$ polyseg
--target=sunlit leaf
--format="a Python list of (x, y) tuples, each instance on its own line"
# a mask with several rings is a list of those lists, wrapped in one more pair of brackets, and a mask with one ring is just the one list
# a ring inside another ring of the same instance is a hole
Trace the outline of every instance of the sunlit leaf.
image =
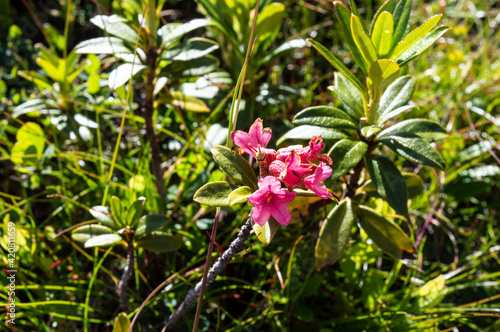
[(347, 114), (343, 111), (337, 108), (328, 106), (314, 106), (305, 109), (301, 111), (295, 116), (293, 120), (294, 124), (303, 125), (313, 125), (321, 127), (333, 128), (342, 129), (349, 128), (356, 129), (357, 127), (352, 118)]
[(397, 123), (387, 128), (380, 133), (379, 138), (380, 138), (399, 132), (407, 132), (415, 134), (425, 139), (430, 140), (437, 140), (443, 138), (447, 136), (446, 131), (442, 128), (440, 124), (432, 120), (424, 119), (409, 119), (404, 121)]
[(79, 226), (72, 232), (71, 237), (76, 242), (84, 243), (93, 237), (100, 235), (109, 234), (116, 234), (112, 229), (103, 225), (89, 224), (87, 225)]
[(243, 203), (247, 201), (249, 196), (252, 194), (252, 190), (248, 186), (244, 186), (238, 188), (231, 192), (231, 193), (228, 198), (228, 205), (231, 206), (236, 205), (234, 204), (239, 204)]
[(229, 196), (234, 189), (230, 184), (225, 181), (213, 181), (215, 182), (210, 182), (201, 187), (194, 195), (193, 200), (201, 204), (202, 204), (214, 207), (221, 207), (229, 205), (228, 200)]
[(298, 141), (302, 142), (306, 141), (305, 143), (309, 142), (312, 136), (316, 136), (321, 135), (324, 140), (339, 140), (344, 138), (348, 138), (346, 134), (338, 130), (334, 129), (308, 125), (304, 125), (293, 128), (289, 131), (279, 138), (276, 144), (279, 146), (286, 141)]
[(280, 226), (278, 222), (274, 220), (275, 219), (271, 217), (267, 223), (263, 226), (261, 226), (255, 223), (252, 224), (253, 229), (257, 237), (261, 243), (265, 246), (269, 245), (271, 242)]
[(220, 146), (216, 146), (211, 149), (214, 158), (223, 171), (225, 172), (233, 179), (238, 183), (256, 189), (257, 187), (257, 180), (256, 176), (252, 167), (242, 156), (226, 147)]
[(370, 68), (373, 62), (375, 62), (378, 58), (376, 51), (372, 42), (370, 38), (364, 30), (363, 25), (360, 18), (352, 14), (350, 24), (352, 34), (354, 41), (358, 48), (363, 58), (364, 63), (366, 68)]
[(332, 158), (333, 164), (331, 165), (333, 172), (331, 177), (334, 179), (338, 178), (346, 174), (362, 160), (367, 150), (368, 146), (365, 142), (359, 141), (355, 141), (347, 139), (342, 139), (335, 144), (329, 152), (328, 155)]
[(115, 233), (113, 234), (107, 234), (97, 235), (92, 237), (84, 243), (84, 247), (86, 248), (97, 247), (106, 247), (113, 246), (118, 244), (122, 241), (122, 237)]
[(392, 38), (394, 26), (393, 17), (391, 13), (384, 11), (377, 18), (373, 27), (373, 32), (371, 36), (372, 41), (379, 57), (383, 58), (390, 52), (392, 44)]

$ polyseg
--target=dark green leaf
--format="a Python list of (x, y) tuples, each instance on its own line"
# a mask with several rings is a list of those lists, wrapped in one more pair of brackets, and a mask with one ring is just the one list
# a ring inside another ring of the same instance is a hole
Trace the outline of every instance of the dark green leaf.
[(350, 198), (348, 198), (333, 208), (328, 215), (320, 231), (319, 238), (316, 244), (315, 251), (316, 265), (319, 270), (326, 265), (334, 264), (342, 255), (349, 241), (351, 229), (354, 222), (354, 215), (352, 209)]
[(125, 221), (126, 221), (126, 225), (130, 226), (134, 228), (142, 214), (145, 198), (143, 197), (138, 198), (133, 204), (129, 206), (126, 216)]
[(350, 26), (351, 12), (340, 2), (334, 2), (337, 17), (340, 21), (343, 34), (350, 52), (352, 54), (355, 61), (363, 70), (367, 69), (363, 60), (363, 58), (356, 45), (353, 38)]
[(405, 158), (413, 162), (419, 163), (444, 170), (445, 168), (445, 163), (439, 153), (425, 140), (414, 134), (399, 132), (380, 139), (381, 142)]
[(415, 88), (415, 82), (411, 76), (407, 75), (399, 78), (388, 86), (387, 90), (382, 94), (377, 112), (379, 118), (402, 106), (405, 106), (410, 100)]
[[(411, 173), (401, 172), (407, 188), (408, 194), (408, 199), (411, 199), (421, 194), (424, 190), (423, 181), (418, 175)], [(377, 193), (374, 185), (371, 180), (368, 180), (364, 186), (359, 189), (365, 192), (376, 197), (381, 198)]]
[(208, 39), (200, 38), (193, 38), (179, 45), (166, 50), (161, 54), (161, 59), (169, 61), (189, 61), (206, 55), (214, 51), (219, 48), (218, 44), (214, 41)]
[(394, 31), (393, 35), (392, 48), (400, 41), (403, 37), (408, 24), (410, 14), (411, 10), (411, 0), (398, 0), (394, 5), (392, 12), (394, 20)]
[(79, 226), (72, 232), (71, 236), (72, 240), (82, 243), (84, 243), (93, 237), (100, 235), (107, 234), (115, 234), (115, 232), (110, 228), (106, 226), (102, 225), (89, 224), (87, 225)]
[(356, 129), (357, 127), (350, 116), (343, 111), (334, 107), (326, 106), (315, 106), (304, 109), (300, 112), (294, 117), (293, 122), (294, 124), (303, 125), (313, 125), (321, 127), (343, 129), (347, 128)]
[(112, 216), (107, 207), (101, 206), (95, 206), (91, 208), (90, 207), (89, 211), (93, 217), (97, 219), (104, 225), (116, 230), (118, 227), (115, 222)]
[(410, 119), (398, 123), (385, 129), (385, 130), (380, 133), (379, 137), (382, 138), (397, 132), (407, 132), (415, 134), (427, 140), (437, 140), (443, 138), (447, 136), (446, 132), (440, 125), (440, 124), (434, 121), (425, 119)]
[(228, 200), (229, 196), (234, 189), (230, 184), (225, 181), (215, 181), (206, 184), (197, 191), (194, 196), (193, 200), (201, 204), (202, 204), (214, 207), (219, 207), (228, 206), (229, 204)]
[(384, 113), (378, 120), (379, 125), (383, 125), (390, 119), (402, 113), (410, 110), (414, 110), (418, 109), (418, 107), (409, 105), (404, 105), (406, 106), (399, 107), (387, 113)]
[(170, 219), (163, 215), (151, 214), (140, 218), (139, 222), (135, 231), (135, 236), (141, 236), (150, 233), (159, 229), (168, 223)]
[(371, 139), (380, 132), (381, 132), (382, 128), (379, 126), (373, 125), (369, 125), (362, 128), (361, 129), (361, 133), (363, 137), (367, 139)]
[(91, 238), (85, 242), (84, 246), (85, 248), (98, 247), (106, 247), (113, 246), (118, 244), (122, 241), (122, 237), (120, 235), (116, 234), (105, 234), (101, 235), (98, 235)]
[(247, 201), (249, 196), (252, 194), (252, 190), (248, 186), (244, 186), (234, 190), (229, 196), (228, 199), (228, 203), (231, 207), (236, 204), (240, 204), (245, 202)]
[(333, 172), (331, 177), (334, 179), (341, 177), (358, 164), (364, 157), (368, 147), (366, 143), (359, 141), (354, 141), (347, 139), (342, 139), (334, 145), (328, 154), (332, 159), (333, 163), (331, 167)]
[(326, 128), (316, 126), (306, 125), (296, 127), (286, 133), (275, 143), (279, 146), (284, 142), (289, 140), (298, 141), (305, 141), (309, 142), (312, 136), (316, 136), (321, 135), (324, 140), (339, 140), (347, 137), (347, 135), (340, 131), (334, 129)]
[(340, 73), (335, 73), (335, 82), (334, 86), (330, 86), (327, 88), (334, 92), (339, 99), (344, 109), (353, 119), (358, 120), (364, 116), (363, 96), (355, 86)]
[(216, 146), (211, 149), (214, 158), (223, 171), (225, 172), (233, 179), (238, 183), (249, 187), (257, 190), (257, 180), (256, 176), (252, 167), (242, 156), (226, 147), (222, 146)]
[(365, 163), (370, 175), (373, 184), (377, 190), (378, 194), (389, 203), (389, 204), (398, 214), (406, 215), (408, 212), (407, 203), (408, 205), (408, 194), (406, 185), (403, 177), (398, 169), (391, 160), (384, 156), (380, 155), (370, 155), (365, 158)]
[(120, 200), (117, 196), (113, 196), (111, 199), (111, 211), (116, 224), (120, 227), (124, 227), (125, 225), (125, 216), (124, 214), (123, 207)]
[(414, 252), (413, 243), (411, 240), (401, 229), (398, 225), (382, 216), (372, 209), (365, 206), (359, 206), (356, 210), (356, 212), (359, 216), (359, 222), (362, 228), (381, 250), (393, 257), (397, 259), (402, 259), (402, 250), (410, 253)]
[(146, 235), (142, 237), (136, 241), (136, 246), (149, 250), (159, 252), (168, 252), (175, 251), (181, 248), (182, 242), (177, 238), (168, 234), (160, 232), (155, 233)]
[(174, 61), (170, 63), (162, 70), (162, 74), (169, 78), (183, 78), (200, 76), (211, 72), (218, 68), (219, 62), (217, 58), (208, 55), (203, 57), (191, 60), (192, 61)]

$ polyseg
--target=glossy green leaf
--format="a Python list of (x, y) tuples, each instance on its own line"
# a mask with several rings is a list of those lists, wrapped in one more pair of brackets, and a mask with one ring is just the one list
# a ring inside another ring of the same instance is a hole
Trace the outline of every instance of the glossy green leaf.
[(365, 158), (365, 164), (370, 175), (372, 182), (380, 196), (389, 203), (389, 204), (398, 214), (405, 215), (408, 213), (407, 203), (408, 199), (408, 196), (406, 184), (400, 172), (391, 160), (384, 156), (380, 155), (370, 155)]
[(159, 252), (169, 252), (179, 250), (182, 246), (182, 242), (177, 238), (168, 234), (160, 232), (156, 232), (154, 233), (145, 235), (136, 241), (136, 246), (149, 250)]
[(440, 26), (429, 33), (420, 39), (416, 42), (409, 48), (400, 55), (394, 59), (401, 67), (408, 62), (416, 57), (423, 52), (428, 48), (444, 34), (450, 28), (446, 26)]
[(121, 39), (114, 37), (100, 37), (81, 42), (75, 47), (76, 53), (83, 54), (106, 54), (129, 53), (133, 53), (132, 47), (125, 44)]
[(161, 59), (169, 61), (189, 61), (206, 55), (218, 49), (219, 48), (218, 44), (214, 41), (208, 39), (202, 38), (192, 38), (187, 41), (179, 45), (166, 50), (161, 54)]
[(355, 210), (359, 217), (359, 222), (362, 228), (381, 250), (393, 257), (397, 259), (402, 259), (402, 250), (410, 253), (414, 252), (413, 243), (411, 240), (401, 229), (398, 225), (382, 216), (372, 209), (365, 206), (360, 206)]
[(306, 40), (331, 64), (354, 84), (361, 93), (364, 93), (364, 88), (356, 77), (344, 66), (342, 62), (335, 57), (329, 50), (319, 43), (310, 38)]
[(392, 11), (394, 22), (394, 31), (393, 35), (392, 48), (404, 37), (404, 34), (407, 27), (411, 10), (411, 0), (397, 0)]
[(371, 36), (372, 41), (379, 58), (383, 58), (390, 52), (392, 44), (392, 38), (394, 26), (394, 23), (392, 14), (384, 10), (378, 17), (373, 27), (373, 32)]
[(372, 125), (367, 125), (360, 129), (361, 135), (366, 139), (372, 140), (377, 134), (381, 132), (382, 128), (380, 126)]
[(123, 209), (123, 206), (120, 200), (117, 196), (113, 196), (111, 199), (111, 211), (116, 224), (120, 227), (124, 227), (126, 225), (125, 222), (125, 217)]
[(334, 264), (342, 255), (349, 241), (352, 226), (354, 222), (354, 216), (350, 199), (348, 198), (333, 208), (328, 215), (320, 231), (318, 240), (315, 247), (315, 253), (316, 265), (319, 270), (326, 265)]
[(92, 216), (98, 220), (104, 225), (111, 228), (112, 229), (116, 230), (120, 227), (116, 224), (112, 216), (107, 207), (101, 206), (95, 206), (91, 208), (90, 207), (89, 211)]
[(386, 91), (382, 95), (379, 103), (379, 107), (377, 111), (378, 117), (380, 118), (394, 110), (400, 107), (407, 105), (413, 94), (415, 88), (416, 82), (411, 76), (407, 75), (399, 78), (389, 85)]
[(333, 2), (336, 9), (336, 14), (341, 24), (341, 28), (347, 45), (349, 50), (353, 57), (356, 63), (360, 66), (363, 71), (367, 69), (363, 60), (363, 58), (356, 45), (352, 36), (351, 27), (350, 28), (351, 12), (340, 2)]
[(432, 120), (424, 119), (409, 119), (395, 124), (387, 128), (380, 133), (379, 137), (382, 138), (389, 135), (399, 132), (407, 132), (415, 134), (427, 140), (437, 140), (443, 138), (447, 136), (446, 131), (442, 128), (440, 124)]
[(359, 119), (364, 116), (364, 106), (363, 95), (359, 91), (345, 76), (338, 72), (333, 74), (335, 78), (334, 82), (335, 82), (334, 86), (329, 86), (328, 89), (334, 92), (337, 97), (340, 101), (344, 110), (354, 119), (355, 119), (357, 123)]
[(377, 96), (380, 92), (384, 90), (399, 77), (399, 67), (397, 63), (391, 60), (381, 59), (383, 60), (378, 60), (372, 64), (369, 71), (368, 80), (369, 85), (372, 92), (373, 96)]
[(380, 6), (374, 16), (370, 26), (370, 34), (372, 37), (375, 24), (378, 20), (379, 16), (384, 12), (391, 12), (394, 6), (394, 0), (387, 0)]
[(307, 125), (303, 125), (294, 128), (289, 131), (279, 138), (276, 144), (279, 146), (286, 141), (305, 141), (309, 142), (312, 136), (317, 136), (321, 135), (324, 140), (339, 140), (348, 137), (345, 133), (334, 129), (326, 128), (315, 126)]
[(195, 77), (204, 75), (216, 70), (219, 65), (218, 59), (212, 56), (208, 55), (189, 61), (172, 61), (162, 70), (162, 74), (169, 78), (180, 78)]
[(113, 234), (107, 234), (97, 235), (93, 237), (92, 237), (84, 243), (84, 247), (86, 248), (97, 247), (107, 247), (117, 245), (122, 241), (122, 237), (115, 233)]
[[(407, 188), (408, 194), (408, 199), (411, 199), (421, 194), (424, 189), (423, 180), (416, 174), (404, 172), (401, 172), (401, 176), (402, 175)], [(381, 198), (380, 195), (377, 194), (375, 186), (370, 179), (366, 183), (360, 190), (365, 192), (376, 197)]]
[(194, 195), (193, 200), (201, 204), (202, 204), (214, 207), (219, 207), (228, 206), (229, 204), (228, 200), (230, 195), (234, 189), (228, 182), (224, 181), (213, 181), (215, 182), (210, 182), (201, 187)]
[(439, 153), (425, 140), (414, 134), (401, 132), (398, 132), (380, 139), (380, 142), (387, 146), (395, 152), (407, 159), (413, 162), (419, 163), (444, 170), (445, 168), (445, 163)]
[(168, 223), (170, 220), (169, 218), (163, 215), (153, 214), (149, 214), (151, 215), (142, 216), (140, 219), (135, 231), (135, 236), (141, 236), (150, 233), (159, 229)]
[(360, 18), (354, 15), (351, 15), (350, 24), (352, 34), (354, 41), (360, 52), (363, 58), (365, 64), (365, 68), (370, 68), (373, 62), (375, 62), (378, 58), (375, 48), (370, 38), (364, 30), (362, 22)]
[(175, 23), (167, 24), (163, 26), (158, 30), (158, 34), (162, 41), (162, 47), (167, 47), (177, 41), (181, 38), (186, 34), (192, 31), (209, 25), (209, 21), (205, 19), (195, 19), (180, 25)]
[(226, 147), (222, 146), (216, 146), (211, 149), (214, 158), (222, 170), (238, 183), (249, 187), (257, 190), (257, 178), (251, 165), (239, 154)]
[(387, 113), (385, 113), (377, 120), (378, 124), (382, 126), (390, 119), (407, 111), (420, 109), (418, 107), (411, 105), (406, 105), (397, 108)]
[(293, 123), (299, 125), (315, 125), (315, 126), (340, 129), (345, 129), (347, 128), (356, 129), (357, 125), (353, 121), (351, 117), (343, 111), (337, 108), (328, 106), (314, 106), (305, 109), (299, 112), (293, 119)]
[(358, 141), (354, 141), (347, 139), (342, 139), (335, 144), (331, 149), (328, 154), (332, 159), (333, 164), (331, 166), (333, 172), (331, 178), (336, 179), (346, 174), (362, 160), (367, 150), (368, 146), (365, 142)]
[(441, 19), (442, 15), (435, 15), (422, 24), (422, 25), (413, 31), (400, 42), (396, 46), (392, 52), (390, 58), (395, 59), (397, 58), (417, 43), (425, 36), (436, 26), (440, 19)]
[(198, 112), (205, 113), (210, 111), (210, 110), (203, 100), (190, 96), (186, 95), (181, 92), (177, 91), (171, 91), (168, 93), (164, 93), (161, 97), (157, 99), (156, 103), (159, 105), (164, 104), (168, 104), (172, 105), (177, 106), (187, 111), (194, 112)]
[(114, 321), (113, 326), (113, 332), (128, 332), (131, 323), (130, 320), (125, 312), (120, 312), (117, 316)]
[(111, 72), (109, 76), (108, 83), (109, 88), (113, 89), (117, 89), (125, 84), (134, 76), (147, 69), (148, 67), (145, 65), (134, 63), (126, 63), (119, 66)]
[(276, 36), (280, 30), (282, 24), (282, 20), (285, 13), (285, 5), (281, 3), (274, 2), (264, 7), (258, 14), (254, 33), (257, 37), (256, 50), (257, 52), (266, 50), (274, 40)]
[(100, 235), (109, 234), (116, 234), (112, 229), (103, 225), (89, 224), (87, 225), (79, 226), (72, 232), (71, 236), (72, 240), (82, 243), (84, 243), (93, 237)]
[(248, 186), (244, 186), (238, 188), (231, 192), (231, 193), (228, 198), (228, 205), (231, 207), (236, 204), (238, 204), (245, 203), (248, 199), (248, 197), (252, 194), (252, 190)]
[(259, 225), (255, 223), (252, 224), (252, 227), (257, 237), (261, 243), (265, 246), (269, 245), (271, 242), (280, 226), (278, 222), (274, 220), (275, 219), (271, 217), (267, 223), (262, 226)]
[(112, 35), (121, 39), (128, 42), (133, 45), (135, 44), (138, 36), (136, 31), (126, 23), (126, 19), (115, 15), (108, 16), (104, 15), (97, 15), (89, 20), (108, 34)]
[(125, 219), (126, 225), (130, 226), (134, 228), (142, 214), (143, 208), (145, 202), (145, 198), (144, 197), (140, 197), (133, 203), (128, 207)]

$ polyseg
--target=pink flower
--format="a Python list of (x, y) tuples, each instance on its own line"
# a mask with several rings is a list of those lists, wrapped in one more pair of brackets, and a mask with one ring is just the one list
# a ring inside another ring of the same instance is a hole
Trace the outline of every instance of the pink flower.
[(308, 173), (310, 173), (312, 168), (315, 165), (309, 164), (302, 164), (300, 156), (294, 151), (292, 151), (284, 162), (280, 160), (276, 160), (272, 162), (268, 170), (288, 187), (287, 188), (291, 190), (299, 186), (303, 180), (304, 176)]
[(296, 193), (281, 189), (281, 183), (273, 176), (266, 176), (258, 181), (259, 189), (249, 196), (248, 200), (254, 207), (252, 210), (252, 218), (254, 222), (262, 226), (268, 221), (271, 216), (279, 223), (283, 226), (288, 225), (291, 219), (291, 215), (289, 208), (286, 204), (292, 201), (295, 197)]
[(314, 174), (305, 177), (304, 182), (307, 187), (312, 191), (316, 193), (320, 198), (326, 199), (333, 196), (332, 194), (321, 181), (326, 179), (331, 176), (332, 172), (330, 167), (321, 162), (319, 166), (316, 167)]
[(241, 131), (235, 131), (230, 134), (235, 144), (241, 148), (245, 152), (251, 155), (255, 158), (259, 147), (266, 148), (268, 143), (272, 136), (272, 132), (270, 128), (263, 128), (263, 119), (258, 118), (250, 128), (248, 133)]

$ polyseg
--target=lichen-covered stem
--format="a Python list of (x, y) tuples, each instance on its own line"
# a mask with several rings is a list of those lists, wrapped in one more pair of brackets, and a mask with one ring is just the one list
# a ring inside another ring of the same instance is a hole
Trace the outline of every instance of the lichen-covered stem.
[(126, 289), (129, 281), (132, 275), (134, 268), (134, 246), (132, 241), (129, 241), (127, 248), (127, 262), (122, 274), (122, 277), (118, 285), (118, 290), (120, 302), (120, 306), (122, 310), (126, 312), (128, 309), (128, 299)]
[[(241, 251), (245, 242), (249, 237), (252, 229), (251, 224), (251, 218), (249, 218), (243, 226), (238, 234), (236, 239), (231, 243), (229, 247), (210, 269), (208, 273), (206, 284), (207, 287), (223, 272), (227, 265), (237, 253)], [(166, 326), (164, 330), (169, 331), (173, 331), (180, 318), (186, 313), (187, 309), (191, 307), (195, 304), (200, 292), (202, 283), (199, 281), (194, 288), (189, 291), (184, 300), (173, 314), (169, 318)]]

